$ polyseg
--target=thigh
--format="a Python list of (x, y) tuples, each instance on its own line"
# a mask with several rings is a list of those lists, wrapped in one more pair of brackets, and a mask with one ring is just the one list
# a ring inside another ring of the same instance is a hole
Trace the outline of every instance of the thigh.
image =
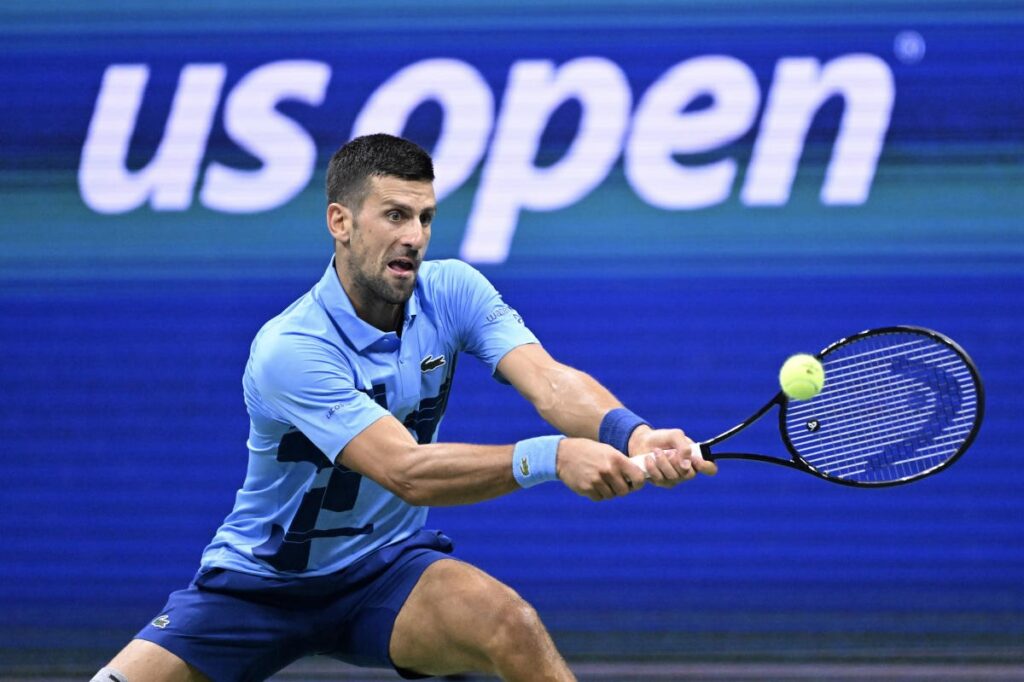
[(494, 666), (490, 654), (492, 639), (510, 613), (532, 609), (514, 590), (473, 566), (454, 559), (444, 559), (432, 564), (424, 573), (396, 618), (390, 648), (393, 661), (398, 668), (434, 675), (441, 675), (468, 671), (493, 672)]

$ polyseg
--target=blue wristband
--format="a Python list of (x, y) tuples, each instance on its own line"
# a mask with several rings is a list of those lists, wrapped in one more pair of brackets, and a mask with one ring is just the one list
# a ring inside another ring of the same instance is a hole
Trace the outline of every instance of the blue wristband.
[(536, 437), (520, 441), (514, 446), (512, 467), (514, 478), (521, 487), (526, 488), (545, 482), (557, 479), (556, 467), (558, 444), (565, 436), (557, 435)]
[(602, 420), (599, 431), (599, 441), (612, 446), (628, 456), (628, 444), (630, 436), (637, 427), (644, 425), (650, 426), (649, 422), (641, 418), (626, 408), (617, 408), (608, 412)]

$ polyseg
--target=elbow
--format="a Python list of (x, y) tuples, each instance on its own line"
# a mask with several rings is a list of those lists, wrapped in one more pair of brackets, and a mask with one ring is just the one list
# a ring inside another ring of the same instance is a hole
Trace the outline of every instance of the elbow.
[(407, 452), (395, 460), (394, 465), (381, 484), (404, 502), (413, 506), (430, 506), (431, 502), (430, 488), (422, 475), (421, 467), (422, 457), (418, 452), (418, 448), (410, 448)]
[(401, 478), (393, 482), (389, 489), (404, 502), (412, 506), (431, 506), (431, 497), (425, 487), (410, 479)]

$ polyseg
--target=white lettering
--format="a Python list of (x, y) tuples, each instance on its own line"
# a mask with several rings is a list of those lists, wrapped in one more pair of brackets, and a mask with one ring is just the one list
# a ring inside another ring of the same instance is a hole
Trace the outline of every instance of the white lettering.
[[(760, 100), (760, 93), (754, 74), (743, 62), (727, 56), (706, 56), (685, 61), (672, 68), (649, 88), (639, 103), (625, 151), (625, 174), (635, 192), (648, 203), (663, 209), (695, 209), (722, 203), (730, 195), (737, 168), (737, 162), (731, 158), (722, 159), (700, 167), (681, 166), (674, 161), (673, 154), (693, 154), (712, 150), (737, 139), (749, 130), (756, 116)], [(695, 111), (684, 111), (685, 107), (702, 96), (710, 96), (712, 104)]]
[(109, 66), (105, 72), (97, 102), (84, 145), (78, 175), (81, 196), (88, 206), (99, 213), (113, 214), (134, 210), (148, 199), (154, 210), (184, 210), (189, 207), (226, 72), (222, 64), (190, 64), (182, 70), (162, 139), (151, 161), (141, 171), (127, 171), (126, 164), (131, 139), (149, 75), (149, 67), (144, 64)]
[(322, 62), (296, 60), (275, 62), (260, 67), (246, 75), (230, 93), (225, 102), (224, 125), (230, 137), (243, 148), (262, 161), (262, 167), (255, 170), (237, 170), (214, 161), (208, 168), (200, 195), (201, 203), (210, 208), (230, 213), (253, 213), (268, 210), (284, 204), (300, 192), (308, 184), (316, 163), (317, 148), (310, 135), (297, 123), (276, 110), (276, 105), (283, 100), (293, 99), (315, 106), (322, 103), (331, 73), (330, 67)]
[(485, 153), (494, 118), (494, 101), (492, 93), (482, 75), (470, 65), (454, 59), (427, 59), (405, 67), (382, 84), (370, 97), (357, 118), (353, 127), (352, 137), (380, 132), (401, 135), (411, 113), (424, 101), (436, 101), (444, 111), (441, 132), (432, 154), (435, 172), (435, 193), (439, 201), (463, 184), (473, 172)]
[(822, 203), (855, 205), (864, 203), (867, 199), (890, 120), (895, 93), (892, 73), (884, 61), (872, 55), (854, 54), (834, 59), (822, 68), (814, 58), (786, 58), (779, 61), (741, 196), (746, 205), (783, 205), (788, 201), (798, 165), (814, 115), (829, 98), (840, 94), (844, 100), (844, 110), (821, 192)]
[[(619, 155), (629, 116), (631, 96), (627, 79), (617, 64), (604, 59), (589, 57), (574, 60), (557, 68), (549, 61), (519, 61), (512, 66), (489, 157), (483, 168), (481, 180), (461, 247), (461, 256), (469, 261), (494, 263), (506, 260), (521, 209), (552, 210), (572, 204), (594, 189), (607, 175)], [(578, 132), (562, 159), (543, 169), (534, 165), (540, 139), (551, 115), (560, 105), (571, 99), (578, 100), (582, 109)]]
[[(378, 132), (402, 134), (415, 110), (425, 102), (437, 102), (442, 110), (441, 129), (433, 152), (439, 200), (463, 185), (484, 162), (459, 253), (469, 262), (502, 263), (507, 257), (522, 210), (551, 211), (576, 203), (602, 183), (623, 151), (625, 177), (640, 199), (661, 209), (690, 210), (719, 204), (730, 197), (739, 171), (737, 158), (685, 163), (685, 156), (713, 152), (745, 136), (755, 124), (762, 93), (749, 65), (724, 54), (687, 59), (668, 70), (640, 97), (629, 131), (632, 94), (625, 74), (617, 64), (599, 57), (582, 57), (560, 65), (544, 60), (522, 60), (512, 64), (499, 111), (487, 82), (472, 65), (453, 59), (425, 59), (401, 69), (377, 88), (354, 121), (352, 136)], [(837, 97), (844, 105), (819, 197), (825, 205), (857, 205), (867, 201), (890, 121), (895, 95), (894, 75), (883, 60), (870, 54), (848, 54), (824, 63), (806, 56), (778, 60), (739, 197), (749, 206), (778, 206), (788, 202), (811, 126), (825, 103)], [(182, 69), (157, 149), (144, 168), (129, 171), (128, 160), (151, 70), (147, 64), (114, 64), (106, 68), (82, 152), (77, 178), (84, 203), (99, 213), (124, 213), (147, 203), (156, 211), (185, 210), (191, 206), (226, 75), (224, 64), (188, 64)], [(237, 169), (212, 161), (199, 192), (200, 203), (214, 211), (254, 214), (287, 203), (307, 186), (315, 168), (318, 147), (302, 125), (276, 109), (282, 101), (295, 100), (315, 107), (323, 103), (331, 76), (331, 66), (318, 61), (288, 60), (266, 64), (248, 73), (225, 98), (224, 129), (235, 143), (262, 163), (258, 169)], [(549, 165), (537, 165), (540, 142), (556, 111), (571, 100), (580, 103), (579, 127), (561, 158)]]

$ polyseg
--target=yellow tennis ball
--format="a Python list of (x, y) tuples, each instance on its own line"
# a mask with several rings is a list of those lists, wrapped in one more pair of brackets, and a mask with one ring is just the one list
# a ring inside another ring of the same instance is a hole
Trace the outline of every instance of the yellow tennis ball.
[(814, 397), (822, 390), (825, 379), (823, 366), (817, 358), (808, 354), (796, 354), (787, 359), (780, 370), (779, 379), (782, 389), (789, 398), (797, 400), (808, 400)]

